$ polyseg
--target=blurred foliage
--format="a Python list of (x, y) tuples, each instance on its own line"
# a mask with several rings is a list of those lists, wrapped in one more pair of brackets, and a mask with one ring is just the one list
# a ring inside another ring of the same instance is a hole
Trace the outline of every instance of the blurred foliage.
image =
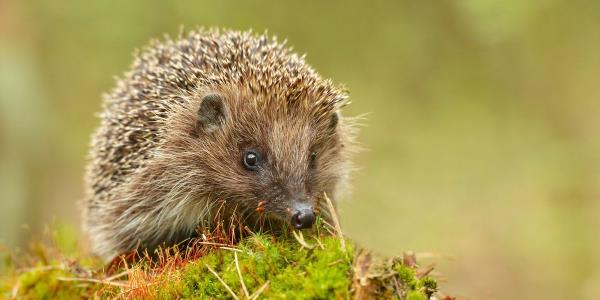
[(600, 2), (586, 1), (447, 0), (435, 1), (258, 1), (79, 1), (5, 0), (0, 2), (0, 188), (2, 195), (0, 214), (0, 243), (21, 247), (54, 217), (78, 225), (77, 201), (82, 197), (82, 175), (90, 134), (99, 121), (92, 116), (100, 108), (100, 95), (114, 85), (113, 75), (121, 74), (130, 64), (132, 50), (165, 33), (174, 35), (181, 29), (202, 25), (267, 31), (285, 38), (323, 74), (349, 87), (353, 103), (346, 111), (347, 116), (369, 112), (360, 138), (368, 150), (356, 158), (361, 169), (356, 175), (354, 198), (342, 203), (342, 218), (348, 234), (366, 245), (392, 255), (407, 249), (452, 255), (456, 260), (438, 260), (439, 268), (451, 281), (440, 288), (474, 298), (497, 298), (594, 299), (600, 292), (600, 138), (600, 88), (597, 81), (600, 76)]

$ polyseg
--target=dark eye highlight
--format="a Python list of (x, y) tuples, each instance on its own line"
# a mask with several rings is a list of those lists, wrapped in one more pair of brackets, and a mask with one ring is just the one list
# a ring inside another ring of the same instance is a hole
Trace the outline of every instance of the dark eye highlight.
[(260, 163), (260, 156), (257, 151), (253, 150), (248, 150), (244, 152), (243, 157), (243, 161), (245, 168), (249, 170), (254, 171), (258, 170)]

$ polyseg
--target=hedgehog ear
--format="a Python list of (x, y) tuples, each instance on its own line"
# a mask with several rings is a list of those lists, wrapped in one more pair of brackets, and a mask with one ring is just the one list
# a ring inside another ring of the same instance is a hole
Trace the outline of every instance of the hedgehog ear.
[(198, 128), (204, 132), (209, 134), (220, 128), (223, 124), (225, 120), (225, 110), (223, 101), (220, 95), (216, 94), (210, 94), (203, 97), (199, 108), (197, 114), (197, 120)]
[(335, 129), (337, 127), (339, 120), (340, 117), (339, 112), (335, 111), (332, 115), (331, 117), (330, 126), (331, 129)]
[(333, 133), (336, 129), (339, 122), (340, 115), (339, 112), (335, 111), (332, 115), (330, 121), (328, 129)]

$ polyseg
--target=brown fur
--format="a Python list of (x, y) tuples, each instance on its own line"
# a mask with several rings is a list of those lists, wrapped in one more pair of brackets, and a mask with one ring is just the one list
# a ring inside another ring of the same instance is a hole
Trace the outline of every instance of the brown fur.
[[(264, 214), (273, 219), (285, 220), (290, 198), (298, 195), (313, 202), (325, 192), (335, 201), (347, 187), (345, 183), (351, 168), (349, 156), (353, 149), (354, 132), (352, 120), (339, 116), (339, 109), (347, 103), (345, 92), (320, 76), (298, 56), (276, 40), (247, 32), (206, 30), (196, 30), (175, 40), (154, 41), (137, 56), (130, 71), (105, 98), (100, 128), (94, 133), (86, 179), (87, 195), (84, 205), (84, 226), (90, 237), (93, 251), (107, 259), (140, 246), (153, 248), (162, 243), (171, 244), (192, 234), (197, 226), (209, 227), (219, 200), (226, 201), (224, 207), (239, 212), (249, 223), (259, 213), (254, 210), (262, 200), (265, 204)], [(211, 133), (199, 127), (197, 113), (204, 95), (217, 94), (223, 98), (225, 119), (221, 127)], [(250, 146), (264, 152), (269, 165), (258, 177), (242, 167), (242, 152)], [(313, 167), (309, 164), (311, 153), (317, 153)]]

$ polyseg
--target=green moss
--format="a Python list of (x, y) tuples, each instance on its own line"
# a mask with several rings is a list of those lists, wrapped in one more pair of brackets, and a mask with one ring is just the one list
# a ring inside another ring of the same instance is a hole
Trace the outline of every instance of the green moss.
[(415, 274), (415, 270), (411, 268), (400, 263), (396, 263), (395, 270), (398, 274), (400, 279), (405, 286), (412, 290), (416, 289), (416, 288), (418, 284), (418, 279), (417, 279)]
[[(244, 287), (250, 295), (265, 287), (261, 293), (261, 298), (274, 299), (350, 299), (356, 290), (354, 276), (357, 253), (351, 240), (346, 240), (346, 250), (342, 250), (341, 242), (336, 236), (322, 235), (317, 231), (315, 236), (305, 236), (305, 247), (292, 236), (274, 236), (263, 234), (252, 235), (244, 239), (233, 249), (221, 249), (214, 247), (198, 259), (181, 260), (176, 263), (174, 257), (167, 259), (167, 263), (160, 266), (153, 266), (146, 260), (129, 267), (128, 275), (116, 279), (117, 285), (92, 280), (109, 277), (101, 272), (98, 262), (87, 262), (84, 268), (78, 263), (49, 258), (47, 252), (41, 251), (43, 259), (34, 267), (22, 272), (4, 273), (0, 280), (0, 298), (9, 298), (14, 290), (18, 291), (18, 298), (33, 299), (73, 299), (85, 297), (113, 298), (120, 295), (126, 298), (187, 299), (216, 299), (231, 298), (231, 292), (227, 290), (226, 285), (241, 299), (246, 298)], [(394, 281), (388, 276), (371, 280), (365, 289), (375, 292), (378, 297), (401, 299), (426, 299), (437, 290), (437, 283), (431, 278), (418, 278), (415, 270), (394, 260), (392, 264), (381, 266), (386, 272), (376, 271), (377, 275), (395, 273)], [(398, 291), (398, 285), (392, 282), (401, 282), (402, 289)], [(218, 273), (218, 278), (211, 271)]]
[(57, 269), (46, 269), (42, 267), (22, 274), (17, 279), (19, 297), (30, 299), (72, 299), (89, 294), (86, 288), (80, 285), (71, 284), (71, 282), (61, 281), (60, 278), (72, 276), (72, 275), (65, 271)]
[(433, 278), (427, 277), (419, 278), (416, 273), (415, 269), (405, 265), (400, 262), (396, 262), (393, 269), (397, 272), (398, 276), (402, 283), (407, 289), (407, 294), (406, 299), (427, 299), (433, 295), (437, 290), (437, 283)]
[(348, 257), (352, 257), (341, 250), (339, 242), (335, 237), (326, 237), (321, 240), (322, 247), (318, 246), (312, 249), (303, 248), (294, 240), (287, 240), (275, 243), (267, 236), (256, 235), (239, 245), (239, 252), (225, 250), (212, 253), (189, 265), (183, 270), (184, 282), (183, 297), (211, 297), (228, 297), (230, 294), (222, 283), (208, 270), (207, 266), (218, 272), (220, 276), (229, 287), (238, 295), (244, 295), (235, 263), (235, 255), (237, 255), (239, 267), (246, 287), (250, 294), (268, 282), (268, 288), (261, 294), (265, 297), (277, 299), (317, 299), (346, 298), (349, 294), (349, 289), (351, 282), (351, 261)]
[(437, 292), (438, 287), (437, 286), (437, 281), (429, 277), (425, 277), (420, 280), (420, 283), (424, 293), (430, 297), (432, 295), (436, 292)]
[(422, 293), (418, 291), (412, 290), (408, 292), (406, 298), (408, 300), (427, 300), (428, 298)]

